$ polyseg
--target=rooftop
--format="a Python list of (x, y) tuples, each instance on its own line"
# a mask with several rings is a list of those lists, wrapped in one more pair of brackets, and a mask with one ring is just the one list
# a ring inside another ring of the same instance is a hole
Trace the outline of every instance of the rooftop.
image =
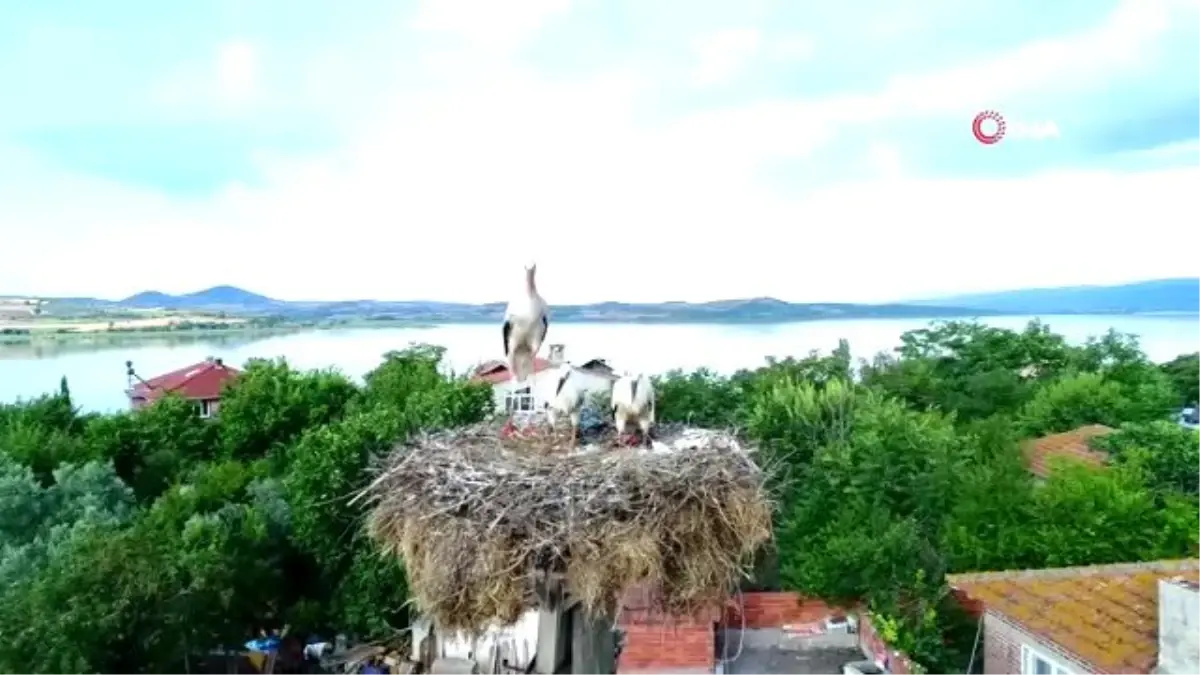
[(226, 365), (219, 359), (209, 359), (138, 383), (129, 391), (132, 397), (145, 399), (149, 401), (159, 398), (170, 392), (175, 392), (188, 399), (201, 400), (219, 398), (222, 388), (226, 382), (240, 374), (239, 370)]
[(1026, 442), (1024, 448), (1031, 472), (1042, 479), (1049, 475), (1048, 459), (1052, 457), (1067, 457), (1096, 466), (1104, 465), (1108, 458), (1106, 453), (1092, 450), (1089, 443), (1093, 438), (1111, 433), (1113, 429), (1103, 425), (1088, 425), (1066, 432), (1046, 436)]
[[(488, 361), (476, 368), (472, 379), (485, 381), (495, 385), (513, 379), (506, 362), (500, 361)], [(534, 374), (554, 368), (554, 363), (539, 357), (535, 359)]]
[(1101, 672), (1152, 672), (1158, 657), (1158, 580), (1180, 578), (1193, 584), (1200, 580), (1200, 559), (1125, 564), (952, 575), (947, 578), (949, 584), (985, 606), (986, 611), (999, 615), (1034, 635), (1053, 643)]

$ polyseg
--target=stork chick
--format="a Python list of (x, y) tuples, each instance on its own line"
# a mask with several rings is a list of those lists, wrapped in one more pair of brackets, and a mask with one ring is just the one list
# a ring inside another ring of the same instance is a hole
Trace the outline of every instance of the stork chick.
[(510, 302), (507, 307), (503, 327), (503, 345), (510, 372), (517, 383), (523, 383), (534, 373), (536, 356), (545, 339), (548, 328), (548, 309), (546, 303), (538, 293), (536, 286), (536, 264), (529, 264), (525, 270), (526, 274), (524, 292)]
[(636, 421), (640, 430), (642, 443), (647, 447), (651, 447), (650, 430), (655, 421), (655, 393), (651, 380), (643, 374), (631, 375), (626, 373), (614, 383), (612, 394), (612, 410), (618, 438), (622, 438), (630, 421)]
[(558, 369), (555, 393), (547, 409), (547, 415), (551, 426), (557, 430), (557, 421), (560, 415), (566, 415), (570, 421), (572, 436), (572, 443), (577, 445), (579, 437), (580, 418), (585, 399), (585, 392), (577, 377), (571, 378), (575, 370), (571, 364), (564, 364)]

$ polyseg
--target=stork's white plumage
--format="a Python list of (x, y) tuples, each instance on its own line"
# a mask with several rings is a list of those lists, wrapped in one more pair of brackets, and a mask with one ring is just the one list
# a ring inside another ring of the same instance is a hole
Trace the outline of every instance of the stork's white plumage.
[(548, 419), (552, 427), (557, 428), (557, 420), (560, 415), (566, 415), (569, 419), (572, 431), (572, 441), (577, 443), (579, 430), (581, 413), (585, 400), (585, 391), (580, 382), (578, 377), (571, 377), (575, 370), (571, 364), (562, 364), (557, 372), (555, 393), (548, 406), (547, 411)]
[(614, 383), (611, 399), (615, 425), (618, 436), (623, 435), (629, 422), (636, 421), (641, 432), (643, 443), (649, 446), (651, 442), (649, 432), (655, 421), (655, 391), (650, 378), (642, 374), (633, 375), (625, 374)]
[(536, 286), (536, 265), (531, 264), (526, 267), (526, 276), (524, 290), (508, 304), (503, 325), (504, 350), (509, 366), (510, 371), (517, 382), (523, 382), (533, 374), (535, 369), (535, 358), (545, 339), (548, 328), (548, 309), (546, 303), (538, 293)]

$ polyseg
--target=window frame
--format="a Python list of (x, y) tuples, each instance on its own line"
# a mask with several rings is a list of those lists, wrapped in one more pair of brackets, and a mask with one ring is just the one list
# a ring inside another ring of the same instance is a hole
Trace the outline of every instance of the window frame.
[(1049, 655), (1047, 651), (1027, 644), (1021, 644), (1021, 675), (1037, 675), (1036, 662), (1040, 660), (1049, 666), (1051, 675), (1073, 675), (1071, 670), (1059, 660)]
[(204, 419), (208, 419), (213, 417), (213, 404), (214, 402), (208, 399), (201, 399), (199, 402), (199, 416)]
[(534, 400), (531, 386), (526, 386), (518, 389), (510, 390), (506, 393), (505, 400), (505, 408), (507, 413), (526, 413), (535, 411)]

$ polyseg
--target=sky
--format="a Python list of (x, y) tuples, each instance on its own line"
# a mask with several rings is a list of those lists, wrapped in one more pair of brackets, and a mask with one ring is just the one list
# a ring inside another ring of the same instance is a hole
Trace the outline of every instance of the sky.
[[(0, 293), (118, 298), (149, 289), (178, 294), (225, 283), (288, 300), (375, 299), (499, 300), (522, 281), (524, 263), (536, 260), (542, 295), (553, 302), (701, 300), (766, 295), (790, 301), (877, 302), (997, 289), (1109, 283), (1197, 274), (1196, 197), (1200, 171), (1200, 0), (1014, 0), (985, 7), (953, 0), (803, 3), (792, 0), (356, 0), (207, 0), (176, 5), (148, 0), (41, 0), (0, 6)], [(991, 146), (975, 140), (971, 121), (984, 110), (1000, 112), (1012, 133)], [(1052, 124), (1057, 137), (1021, 137), (1016, 130)]]

